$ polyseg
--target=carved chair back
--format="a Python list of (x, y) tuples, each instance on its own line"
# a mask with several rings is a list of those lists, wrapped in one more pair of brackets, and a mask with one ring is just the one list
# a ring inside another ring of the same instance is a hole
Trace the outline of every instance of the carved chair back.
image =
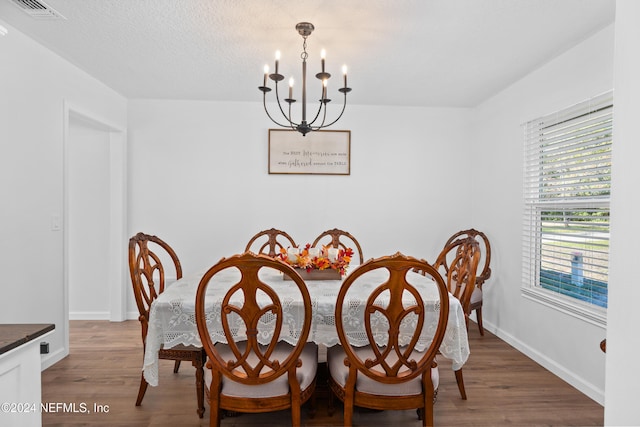
[[(378, 409), (404, 409), (417, 408), (426, 423), (433, 420), (434, 385), (432, 378), (432, 370), (436, 365), (434, 360), (445, 334), (449, 311), (449, 297), (446, 285), (442, 277), (434, 267), (426, 261), (398, 254), (370, 260), (357, 268), (345, 279), (337, 298), (335, 317), (339, 339), (346, 356), (344, 363), (349, 372), (343, 390), (338, 388), (335, 381), (331, 381), (332, 388), (345, 403), (345, 425), (350, 425), (354, 405)], [(388, 279), (375, 288), (369, 295), (364, 308), (364, 332), (369, 343), (366, 351), (351, 345), (343, 327), (345, 310), (349, 310), (349, 291), (361, 285), (360, 279), (369, 272), (382, 268), (389, 273)], [(360, 383), (359, 376), (366, 376), (379, 385), (372, 388), (391, 386), (404, 387), (409, 381), (419, 378), (422, 394), (393, 396), (389, 393), (358, 390), (356, 384)], [(419, 270), (426, 276), (431, 277), (438, 291), (439, 301), (429, 308), (412, 282), (412, 270)], [(380, 336), (374, 336), (372, 329), (374, 322), (383, 322), (389, 332), (385, 343), (379, 343)], [(415, 349), (424, 328), (434, 336), (427, 348), (420, 352)], [(406, 322), (410, 322), (414, 331), (408, 342), (401, 343), (399, 339), (401, 326)], [(438, 310), (437, 322), (425, 321), (427, 310)]]
[(456, 233), (449, 238), (445, 245), (445, 247), (456, 240), (470, 237), (475, 239), (480, 246), (481, 257), (478, 266), (476, 277), (476, 287), (481, 288), (485, 281), (489, 279), (491, 275), (491, 270), (490, 266), (491, 258), (491, 246), (488, 238), (484, 233), (472, 228), (473, 229), (463, 230)]
[(317, 247), (318, 244), (323, 244), (326, 246), (330, 245), (338, 249), (345, 249), (350, 248), (357, 252), (359, 259), (359, 264), (363, 264), (364, 260), (363, 253), (360, 245), (356, 238), (348, 232), (335, 228), (333, 229), (324, 231), (313, 241), (312, 247)]
[[(131, 238), (129, 242), (129, 269), (136, 303), (139, 311), (139, 319), (141, 323), (143, 346), (146, 350), (146, 338), (148, 330), (150, 305), (164, 291), (167, 279), (182, 279), (182, 266), (174, 250), (165, 242), (156, 236), (140, 232)], [(198, 406), (197, 412), (200, 418), (203, 418), (204, 410), (204, 394), (203, 367), (206, 356), (202, 348), (191, 346), (178, 345), (169, 349), (161, 348), (158, 354), (159, 359), (174, 360), (174, 373), (178, 373), (181, 361), (190, 361), (196, 369), (196, 391)], [(148, 384), (142, 373), (140, 385), (136, 402), (136, 406), (140, 406), (147, 390)]]
[(474, 238), (468, 237), (449, 242), (443, 249), (434, 264), (435, 269), (442, 269), (450, 293), (456, 297), (460, 302), (467, 318), (470, 312), (470, 301), (476, 282), (476, 274), (480, 257), (480, 250), (478, 242)]
[[(299, 422), (301, 404), (309, 398), (315, 388), (315, 379), (312, 388), (301, 390), (299, 370), (312, 368), (303, 364), (301, 354), (305, 348), (310, 329), (312, 313), (310, 296), (304, 281), (292, 267), (281, 261), (266, 255), (247, 252), (222, 259), (208, 270), (200, 281), (196, 296), (196, 321), (199, 334), (208, 358), (207, 367), (211, 370), (212, 378), (209, 390), (211, 406), (212, 425), (219, 420), (220, 408), (245, 412), (262, 412), (291, 408), (293, 422)], [(278, 342), (282, 331), (288, 327), (283, 310), (283, 303), (276, 288), (261, 280), (260, 271), (267, 268), (276, 269), (293, 280), (281, 282), (289, 287), (289, 291), (298, 294), (304, 311), (304, 321), (295, 343)], [(262, 386), (271, 384), (283, 375), (287, 377), (288, 386), (285, 395), (266, 398), (253, 396), (249, 390), (242, 396), (221, 396), (224, 377), (243, 386)], [(214, 344), (206, 319), (211, 315), (219, 316), (226, 345)], [(237, 281), (215, 280), (226, 269), (239, 270)], [(216, 313), (204, 310), (213, 304)], [(317, 347), (315, 353), (314, 363), (317, 364)], [(220, 303), (214, 302), (223, 296)]]
[(172, 248), (160, 238), (140, 232), (131, 238), (129, 242), (129, 269), (135, 298), (139, 313), (139, 319), (142, 325), (142, 337), (145, 342), (148, 325), (150, 304), (164, 291), (167, 278), (180, 279), (182, 275), (182, 268), (178, 257)]
[(285, 249), (288, 247), (297, 247), (297, 245), (291, 236), (284, 231), (273, 228), (261, 231), (252, 237), (245, 248), (245, 252), (250, 251), (259, 254), (263, 253), (273, 258), (280, 252), (280, 249)]

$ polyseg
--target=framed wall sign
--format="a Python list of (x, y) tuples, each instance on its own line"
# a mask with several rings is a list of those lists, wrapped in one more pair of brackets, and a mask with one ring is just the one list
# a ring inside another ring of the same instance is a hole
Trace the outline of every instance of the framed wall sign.
[(317, 174), (350, 175), (350, 130), (333, 130), (313, 131), (304, 136), (297, 131), (285, 129), (269, 129), (269, 174)]

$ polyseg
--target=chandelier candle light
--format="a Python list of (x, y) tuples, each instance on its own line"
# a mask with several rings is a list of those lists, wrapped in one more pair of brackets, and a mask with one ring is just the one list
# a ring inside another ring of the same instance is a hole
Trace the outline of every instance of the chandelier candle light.
[[(321, 96), (318, 109), (314, 118), (309, 122), (307, 121), (306, 108), (307, 100), (306, 85), (307, 57), (306, 44), (307, 38), (314, 30), (313, 24), (306, 22), (296, 24), (296, 29), (303, 38), (303, 51), (300, 56), (302, 60), (302, 111), (301, 120), (298, 124), (292, 120), (291, 111), (292, 104), (297, 101), (293, 97), (294, 80), (292, 76), (289, 80), (288, 98), (283, 99), (288, 105), (288, 114), (286, 114), (281, 103), (277, 84), (285, 78), (279, 71), (280, 51), (276, 51), (275, 62), (275, 73), (269, 74), (268, 64), (264, 68), (264, 74), (263, 85), (258, 87), (263, 93), (263, 103), (266, 114), (276, 125), (296, 130), (306, 137), (307, 133), (331, 126), (339, 120), (343, 114), (346, 106), (346, 97), (351, 88), (347, 87), (347, 67), (343, 65), (344, 86), (337, 90), (344, 94), (344, 99), (342, 109), (338, 117), (326, 125), (327, 105), (331, 100), (327, 98), (327, 83), (332, 74), (325, 72), (325, 61), (326, 53), (323, 48), (321, 55), (321, 72), (315, 75), (321, 82)], [(272, 89), (268, 87), (268, 78), (275, 82), (275, 89), (276, 101), (281, 113), (287, 123), (283, 124), (274, 119), (267, 109), (266, 100), (267, 93)], [(322, 116), (321, 123), (314, 125), (320, 117)]]

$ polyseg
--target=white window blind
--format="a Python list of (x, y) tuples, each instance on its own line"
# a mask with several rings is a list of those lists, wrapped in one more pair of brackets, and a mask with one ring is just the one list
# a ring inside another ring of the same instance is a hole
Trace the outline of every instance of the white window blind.
[(609, 237), (609, 212), (612, 132), (613, 93), (609, 92), (566, 109), (526, 123), (525, 129), (523, 258), (523, 288), (543, 297), (547, 302), (552, 301), (577, 314), (602, 311), (607, 305)]

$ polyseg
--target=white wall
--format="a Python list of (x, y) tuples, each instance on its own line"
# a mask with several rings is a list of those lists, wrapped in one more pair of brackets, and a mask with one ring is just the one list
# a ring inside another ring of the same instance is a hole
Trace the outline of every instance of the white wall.
[[(55, 323), (56, 331), (49, 340), (51, 353), (42, 361), (45, 367), (63, 357), (69, 351), (65, 346), (66, 321), (63, 276), (63, 230), (52, 231), (52, 217), (63, 218), (63, 138), (64, 122), (63, 105), (66, 100), (110, 122), (126, 129), (126, 99), (121, 96), (8, 25), (2, 22), (10, 33), (0, 38), (0, 148), (0, 204), (0, 269), (3, 273), (0, 289), (2, 296), (1, 323)], [(86, 242), (88, 249), (92, 243), (90, 237)]]
[(558, 110), (613, 88), (613, 62), (614, 26), (611, 25), (562, 55), (538, 69), (476, 108), (473, 120), (476, 138), (471, 145), (472, 156), (475, 161), (475, 178), (473, 182), (473, 222), (486, 232), (492, 243), (492, 277), (485, 287), (483, 317), (486, 326), (515, 347), (599, 402), (604, 402), (604, 370), (605, 356), (599, 349), (599, 343), (605, 336), (605, 330), (525, 298), (521, 294), (521, 249), (523, 197), (522, 192), (523, 129), (521, 125), (527, 121)]
[(611, 253), (607, 345), (605, 414), (605, 425), (640, 425), (640, 412), (637, 407), (640, 394), (640, 365), (637, 361), (640, 353), (640, 337), (635, 319), (637, 303), (640, 298), (640, 289), (637, 278), (638, 252), (634, 233), (637, 227), (637, 218), (640, 207), (640, 196), (637, 186), (640, 181), (640, 170), (637, 164), (640, 153), (640, 131), (638, 124), (640, 89), (640, 58), (637, 53), (640, 42), (640, 28), (637, 23), (640, 12), (640, 2), (628, 0), (616, 2), (615, 83), (614, 128), (615, 143), (613, 147)]
[(351, 176), (269, 175), (267, 168), (268, 120), (260, 103), (232, 103), (136, 100), (129, 103), (130, 185), (128, 205), (130, 236), (139, 231), (156, 234), (173, 246), (181, 259), (185, 273), (211, 266), (222, 257), (243, 251), (248, 240), (258, 231), (273, 227), (285, 230), (300, 244), (311, 242), (321, 231), (336, 227), (348, 230), (359, 239), (366, 259), (402, 251), (406, 254), (433, 260), (449, 235), (461, 228), (471, 225), (471, 207), (458, 192), (462, 187), (470, 190), (467, 157), (463, 155), (469, 139), (469, 112), (464, 109), (443, 109), (349, 106), (337, 129), (351, 129)]

